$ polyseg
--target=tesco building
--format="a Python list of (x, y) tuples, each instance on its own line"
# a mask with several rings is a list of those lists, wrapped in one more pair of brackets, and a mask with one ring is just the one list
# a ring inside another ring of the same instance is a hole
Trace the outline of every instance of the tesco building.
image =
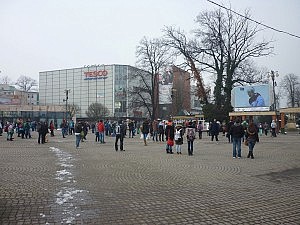
[[(78, 118), (86, 118), (86, 112), (92, 103), (100, 103), (109, 109), (109, 117), (131, 117), (136, 116), (136, 111), (131, 110), (128, 108), (130, 97), (128, 91), (131, 87), (139, 85), (137, 80), (131, 77), (140, 69), (127, 65), (93, 65), (76, 68), (39, 72), (39, 105), (61, 105), (62, 107), (68, 105), (77, 105), (80, 109), (76, 116)], [(139, 115), (143, 114), (142, 111), (138, 111)]]

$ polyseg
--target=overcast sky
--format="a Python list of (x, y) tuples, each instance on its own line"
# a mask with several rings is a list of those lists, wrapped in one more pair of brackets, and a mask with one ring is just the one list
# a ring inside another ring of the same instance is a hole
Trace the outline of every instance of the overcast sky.
[[(71, 68), (94, 64), (122, 64), (135, 65), (136, 60), (135, 55), (136, 47), (144, 36), (148, 38), (154, 38), (162, 36), (162, 28), (166, 25), (174, 25), (186, 31), (190, 31), (195, 28), (195, 19), (199, 12), (215, 8), (214, 5), (205, 0), (83, 0), (0, 0), (0, 76), (8, 76), (15, 82), (20, 75), (26, 75), (38, 80), (38, 76), (41, 71)], [(300, 0), (238, 0), (224, 1), (216, 0), (214, 1), (232, 7), (235, 11), (243, 12), (246, 8), (250, 9), (254, 19), (275, 28), (300, 36)], [(266, 30), (262, 34), (265, 38), (274, 38), (275, 56), (258, 60), (259, 66), (264, 66), (271, 70), (278, 70), (281, 76), (291, 72), (300, 76), (300, 61), (299, 57), (300, 45), (300, 39), (270, 30)]]

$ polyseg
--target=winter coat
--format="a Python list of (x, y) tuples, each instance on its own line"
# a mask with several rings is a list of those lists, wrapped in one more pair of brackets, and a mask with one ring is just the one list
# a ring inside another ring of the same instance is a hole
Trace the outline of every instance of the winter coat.
[(211, 125), (211, 135), (218, 135), (220, 130), (220, 127), (218, 123), (217, 122), (213, 122)]
[(175, 129), (172, 123), (168, 123), (165, 129), (165, 134), (168, 140), (169, 137), (171, 140), (174, 140), (174, 135)]
[(231, 134), (233, 138), (241, 138), (243, 137), (245, 133), (244, 131), (244, 127), (239, 123), (235, 123), (235, 124), (231, 126), (230, 130), (230, 134)]
[(144, 134), (148, 134), (150, 130), (150, 127), (148, 121), (144, 121), (142, 125), (142, 133)]

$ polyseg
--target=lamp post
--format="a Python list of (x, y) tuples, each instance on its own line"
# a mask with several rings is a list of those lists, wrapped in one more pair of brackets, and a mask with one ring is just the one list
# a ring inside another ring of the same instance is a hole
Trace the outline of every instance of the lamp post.
[(62, 100), (64, 101), (62, 102), (66, 102), (66, 105), (65, 118), (67, 122), (67, 115), (68, 107), (67, 109), (68, 105), (68, 94), (69, 94), (71, 90), (69, 89), (65, 89), (64, 92), (66, 94), (66, 98)]
[(274, 100), (274, 104), (273, 108), (274, 106), (274, 111), (278, 110), (277, 109), (276, 105), (276, 101), (275, 86), (277, 85), (275, 80), (276, 79), (274, 78), (279, 76), (278, 71), (275, 71), (271, 70), (268, 74), (268, 78), (272, 77), (270, 78), (272, 79), (273, 95)]
[(176, 88), (172, 88), (171, 91), (172, 107), (172, 116), (176, 115), (177, 113), (177, 90)]
[[(277, 133), (279, 128), (278, 129), (277, 114), (276, 100), (275, 87), (277, 85), (275, 80), (276, 79), (274, 78), (279, 76), (278, 71), (275, 71), (271, 70), (268, 74), (268, 78), (270, 78), (271, 76), (272, 81), (273, 93), (274, 103), (273, 107), (275, 114), (275, 119), (274, 117), (276, 124), (275, 133)], [(277, 135), (275, 134), (274, 134), (275, 136)]]

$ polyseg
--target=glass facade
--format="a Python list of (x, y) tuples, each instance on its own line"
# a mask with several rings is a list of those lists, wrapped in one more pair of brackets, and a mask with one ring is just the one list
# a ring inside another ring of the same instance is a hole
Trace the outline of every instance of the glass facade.
[(130, 78), (130, 73), (134, 68), (127, 65), (95, 65), (91, 66), (78, 68), (39, 72), (39, 81), (40, 105), (66, 105), (65, 98), (66, 100), (66, 90), (68, 90), (68, 105), (78, 105), (80, 108), (80, 112), (76, 114), (76, 117), (81, 118), (86, 118), (86, 112), (92, 103), (100, 103), (108, 108), (111, 117), (128, 117), (132, 116), (132, 112), (128, 108), (128, 103), (129, 99), (128, 92), (129, 87), (136, 84), (136, 82), (129, 82)]

